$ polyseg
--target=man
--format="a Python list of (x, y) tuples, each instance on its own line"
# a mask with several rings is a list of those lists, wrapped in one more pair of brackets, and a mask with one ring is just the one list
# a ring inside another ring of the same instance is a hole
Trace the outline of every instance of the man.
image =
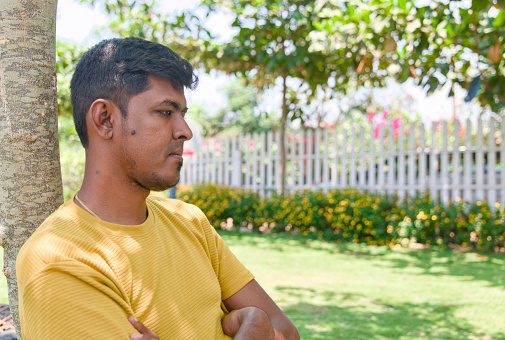
[(17, 262), (21, 326), (23, 339), (228, 339), (299, 339), (296, 328), (228, 249), (199, 209), (181, 201), (148, 197), (151, 190), (165, 190), (178, 182), (182, 163), (183, 143), (193, 137), (184, 117), (187, 110), (183, 87), (194, 89), (197, 79), (190, 64), (167, 47), (135, 38), (104, 40), (84, 54), (77, 65), (71, 84), (73, 112), (77, 132), (86, 151), (85, 173), (81, 189), (71, 200), (65, 203), (40, 226), (21, 249)]

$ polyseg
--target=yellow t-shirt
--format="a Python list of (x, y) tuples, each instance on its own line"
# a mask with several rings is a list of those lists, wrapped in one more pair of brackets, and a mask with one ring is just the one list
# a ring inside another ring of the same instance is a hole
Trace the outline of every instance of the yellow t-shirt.
[(148, 217), (143, 224), (136, 226), (124, 226), (106, 222), (94, 217), (78, 206), (71, 200), (65, 203), (38, 228), (21, 249), (17, 259), (17, 271), (21, 327), (23, 340), (72, 339), (129, 339), (129, 334), (136, 332), (126, 318), (133, 315), (162, 339), (230, 339), (222, 333), (221, 319), (226, 311), (222, 300), (229, 298), (253, 279), (252, 274), (236, 259), (200, 210), (196, 207), (177, 200), (149, 197), (147, 201)]

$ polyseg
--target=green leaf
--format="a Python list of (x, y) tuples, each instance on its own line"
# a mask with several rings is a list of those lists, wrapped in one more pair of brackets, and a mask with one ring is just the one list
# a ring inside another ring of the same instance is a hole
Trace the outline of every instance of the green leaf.
[(505, 8), (504, 10), (500, 10), (500, 11), (496, 17), (493, 22), (494, 27), (500, 27), (504, 24), (505, 20)]
[(276, 63), (276, 60), (272, 58), (273, 59), (270, 59), (267, 63), (267, 68), (268, 68), (270, 72), (274, 71)]
[(472, 4), (471, 8), (477, 13), (480, 13), (486, 9), (489, 3), (488, 1), (480, 0), (472, 0)]
[(398, 7), (403, 10), (406, 11), (406, 9), (407, 1), (405, 0), (398, 0)]

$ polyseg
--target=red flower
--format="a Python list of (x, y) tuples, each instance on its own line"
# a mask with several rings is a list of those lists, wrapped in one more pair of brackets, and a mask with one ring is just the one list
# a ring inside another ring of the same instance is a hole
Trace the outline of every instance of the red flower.
[(377, 123), (374, 129), (374, 137), (377, 138), (379, 137), (379, 131), (381, 126), (385, 127), (386, 125), (386, 123), (384, 121), (380, 121), (382, 122)]
[(368, 114), (368, 120), (371, 121), (372, 121), (376, 114), (376, 111), (375, 110), (371, 110)]
[(394, 129), (398, 129), (400, 127), (401, 123), (401, 118), (397, 117), (399, 118), (394, 118), (392, 122), (393, 127)]

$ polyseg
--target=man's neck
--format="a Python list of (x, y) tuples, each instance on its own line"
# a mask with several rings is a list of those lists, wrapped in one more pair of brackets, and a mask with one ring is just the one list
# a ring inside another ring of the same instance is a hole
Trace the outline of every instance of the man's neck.
[(121, 179), (99, 170), (86, 168), (82, 186), (78, 193), (78, 197), (85, 206), (75, 199), (75, 203), (91, 213), (91, 212), (101, 219), (108, 222), (125, 225), (136, 225), (141, 224), (146, 220), (147, 215), (146, 199), (150, 191), (135, 185), (126, 183)]

